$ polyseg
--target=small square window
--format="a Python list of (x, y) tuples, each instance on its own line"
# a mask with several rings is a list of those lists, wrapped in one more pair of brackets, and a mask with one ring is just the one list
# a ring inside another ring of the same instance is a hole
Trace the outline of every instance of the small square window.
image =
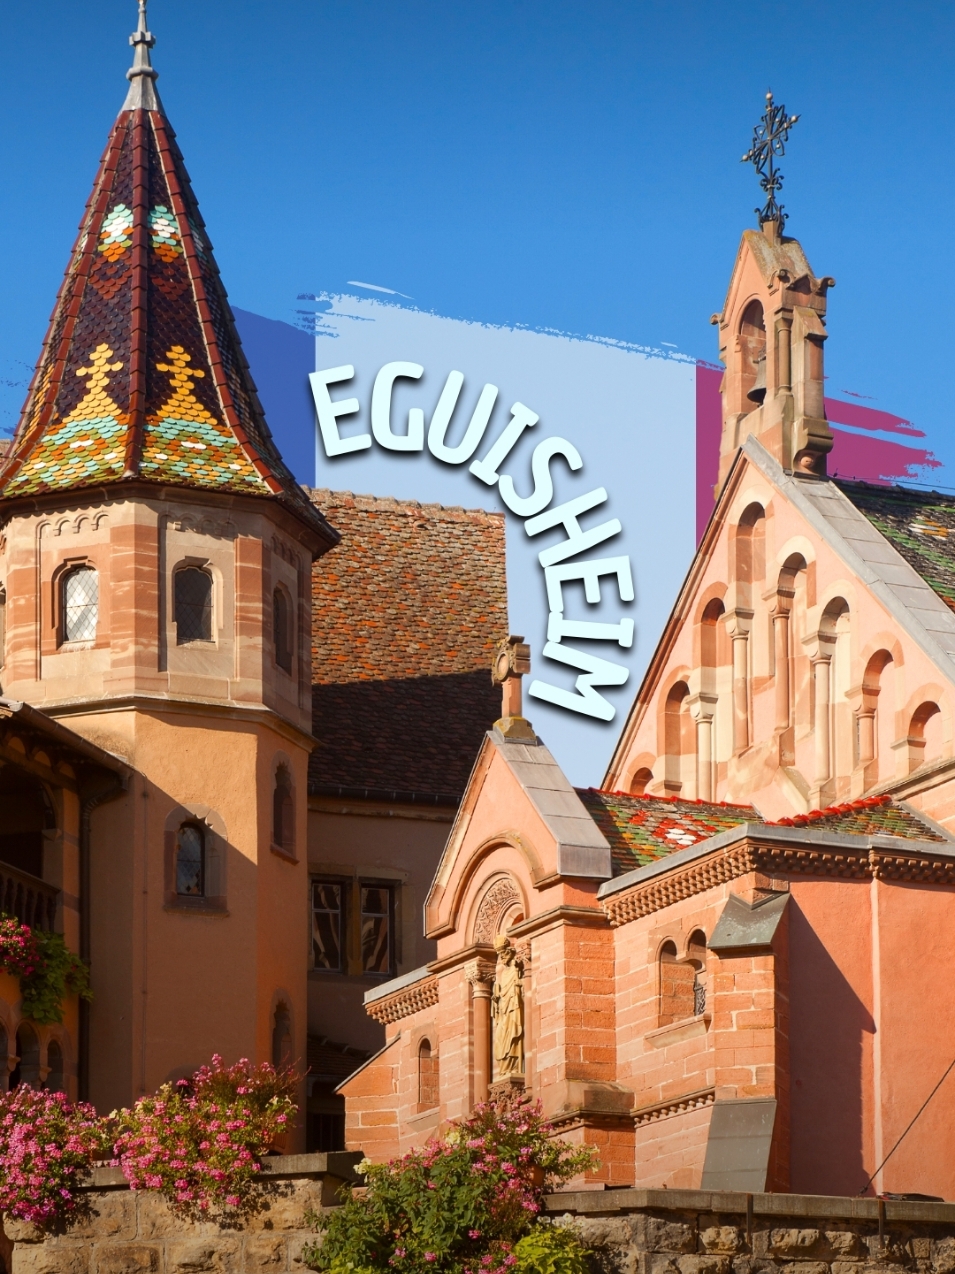
[(343, 971), (343, 937), (344, 933), (343, 900), (343, 886), (339, 883), (315, 880), (312, 884), (312, 934), (313, 964), (315, 969), (339, 972)]
[(361, 928), (362, 966), (365, 973), (389, 975), (393, 968), (393, 890), (391, 886), (362, 884), (360, 888), (361, 900)]

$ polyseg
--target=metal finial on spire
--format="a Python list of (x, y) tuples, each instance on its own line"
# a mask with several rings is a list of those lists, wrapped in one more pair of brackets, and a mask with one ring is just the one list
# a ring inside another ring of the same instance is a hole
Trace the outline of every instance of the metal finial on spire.
[(790, 130), (798, 120), (798, 115), (787, 116), (784, 105), (774, 105), (771, 89), (766, 95), (766, 111), (754, 131), (751, 149), (742, 157), (741, 162), (752, 162), (760, 176), (760, 185), (767, 198), (765, 207), (755, 209), (761, 227), (768, 222), (776, 222), (780, 234), (787, 218), (782, 205), (777, 203), (776, 196), (783, 184), (783, 175), (774, 168), (774, 157), (783, 155)]
[(134, 59), (132, 67), (127, 71), (127, 77), (131, 82), (122, 110), (138, 109), (155, 110), (160, 109), (154, 82), (158, 74), (151, 65), (149, 51), (155, 44), (155, 38), (147, 28), (146, 0), (138, 0), (138, 23), (136, 31), (129, 37), (129, 43), (134, 47)]

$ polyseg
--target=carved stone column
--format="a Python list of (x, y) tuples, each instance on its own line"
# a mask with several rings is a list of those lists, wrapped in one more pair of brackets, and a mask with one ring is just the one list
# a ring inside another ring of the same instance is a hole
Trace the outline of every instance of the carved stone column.
[(830, 654), (820, 652), (811, 659), (813, 682), (814, 708), (814, 726), (815, 784), (820, 787), (830, 778), (831, 768), (830, 742), (831, 738), (830, 683), (830, 670), (831, 658)]
[(789, 626), (790, 622), (790, 610), (778, 603), (773, 616), (775, 680), (775, 703), (776, 729), (782, 731), (788, 729), (791, 723), (791, 679)]
[(696, 786), (696, 800), (711, 801), (715, 799), (714, 762), (715, 762), (714, 715), (718, 697), (715, 693), (702, 691), (690, 699), (689, 706), (696, 724), (696, 755), (697, 763)]
[(733, 753), (740, 753), (749, 747), (749, 703), (748, 628), (737, 623), (731, 633), (733, 666)]
[(465, 974), (472, 987), (473, 1037), (473, 1102), (477, 1104), (487, 1101), (491, 1077), (491, 996), (496, 967), (492, 962), (478, 959), (465, 965)]

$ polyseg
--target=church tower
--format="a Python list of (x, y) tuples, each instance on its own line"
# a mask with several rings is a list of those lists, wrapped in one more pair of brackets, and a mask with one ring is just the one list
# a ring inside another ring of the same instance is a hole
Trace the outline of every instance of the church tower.
[(716, 496), (721, 491), (734, 458), (748, 436), (754, 435), (785, 469), (824, 477), (833, 439), (825, 414), (823, 372), (827, 292), (836, 280), (815, 276), (799, 242), (783, 235), (786, 215), (774, 199), (783, 179), (774, 166), (773, 157), (783, 153), (783, 143), (797, 117), (785, 117), (785, 108), (774, 105), (769, 93), (766, 112), (754, 136), (753, 148), (743, 159), (755, 163), (768, 198), (765, 207), (757, 211), (761, 229), (744, 231), (722, 311), (710, 320), (719, 328), (719, 352), (725, 368), (721, 391), (723, 425)]
[(2, 693), (26, 701), (127, 761), (136, 770), (128, 800), (99, 810), (102, 847), (87, 866), (85, 940), (95, 992), (79, 1063), (89, 1097), (101, 1108), (119, 1105), (221, 1052), (227, 1059), (301, 1059), (306, 1040), (306, 766), (311, 747), (310, 565), (339, 539), (286, 469), (266, 425), (180, 152), (156, 91), (144, 0), (140, 0), (129, 91), (108, 140), (11, 449), (0, 471), (0, 562), (7, 614)]

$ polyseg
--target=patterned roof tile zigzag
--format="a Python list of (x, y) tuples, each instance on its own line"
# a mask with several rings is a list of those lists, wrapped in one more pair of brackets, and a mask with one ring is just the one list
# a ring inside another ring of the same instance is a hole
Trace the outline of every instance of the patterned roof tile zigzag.
[(268, 430), (174, 133), (154, 95), (148, 97), (158, 109), (122, 109), (110, 134), (15, 436), (0, 471), (0, 495), (5, 498), (29, 497), (131, 480), (278, 499), (329, 546), (337, 536), (286, 468)]

